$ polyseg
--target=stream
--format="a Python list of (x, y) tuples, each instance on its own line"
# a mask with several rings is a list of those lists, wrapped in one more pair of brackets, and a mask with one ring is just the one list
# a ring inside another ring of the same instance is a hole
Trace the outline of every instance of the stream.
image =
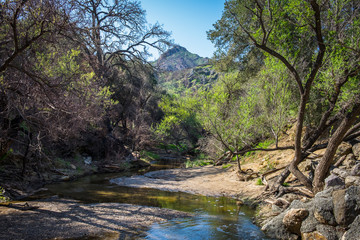
[(37, 193), (33, 198), (45, 198), (56, 195), (62, 198), (68, 198), (78, 200), (86, 204), (110, 202), (125, 203), (165, 208), (193, 213), (195, 217), (180, 219), (176, 219), (165, 222), (153, 224), (147, 231), (139, 231), (139, 235), (134, 239), (152, 239), (154, 240), (165, 239), (252, 239), (263, 240), (268, 239), (260, 229), (260, 228), (253, 224), (251, 219), (255, 214), (254, 210), (246, 206), (237, 206), (234, 199), (223, 197), (211, 197), (196, 195), (180, 192), (170, 192), (153, 189), (143, 188), (133, 188), (120, 186), (110, 183), (110, 180), (119, 177), (130, 176), (130, 174), (118, 173), (100, 174), (84, 177), (74, 181), (51, 184), (44, 187), (48, 190)]

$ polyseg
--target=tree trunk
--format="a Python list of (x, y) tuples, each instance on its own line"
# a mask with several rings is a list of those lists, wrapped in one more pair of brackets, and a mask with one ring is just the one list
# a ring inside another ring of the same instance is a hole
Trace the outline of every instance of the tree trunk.
[(346, 133), (354, 123), (357, 119), (360, 114), (360, 104), (358, 101), (354, 106), (353, 110), (345, 116), (340, 125), (337, 129), (333, 135), (330, 140), (327, 148), (315, 171), (314, 181), (313, 184), (315, 193), (322, 190), (324, 185), (324, 180), (328, 173), (332, 161), (338, 147), (341, 143)]
[(305, 186), (311, 190), (312, 189), (312, 185), (310, 180), (297, 168), (298, 164), (303, 160), (302, 155), (302, 148), (301, 144), (302, 136), (303, 125), (305, 114), (306, 104), (308, 100), (310, 90), (310, 86), (309, 89), (306, 89), (304, 94), (301, 97), (296, 127), (295, 144), (295, 151), (294, 158), (290, 164), (289, 167), (290, 172)]
[(242, 171), (241, 168), (240, 160), (237, 154), (236, 156), (237, 164), (238, 168), (238, 172), (241, 172)]

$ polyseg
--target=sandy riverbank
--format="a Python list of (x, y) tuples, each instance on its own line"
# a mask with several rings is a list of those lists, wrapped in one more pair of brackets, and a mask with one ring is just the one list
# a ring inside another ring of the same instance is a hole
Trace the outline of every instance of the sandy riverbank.
[(17, 240), (24, 239), (28, 240), (51, 239), (109, 239), (134, 239), (142, 229), (145, 229), (155, 222), (159, 222), (175, 218), (180, 218), (192, 216), (190, 214), (173, 210), (125, 204), (114, 203), (88, 204), (80, 204), (78, 201), (53, 198), (45, 200), (28, 202), (35, 209), (23, 211), (29, 207), (20, 206), (24, 203), (17, 203), (10, 206), (0, 206), (0, 239)]
[(225, 169), (220, 166), (216, 167), (212, 166), (206, 166), (202, 167), (185, 169), (172, 169), (155, 171), (147, 173), (144, 175), (129, 177), (122, 177), (111, 180), (111, 182), (122, 186), (148, 188), (152, 188), (167, 191), (178, 191), (209, 196), (224, 196), (236, 198), (251, 198), (253, 199), (262, 194), (264, 186), (255, 185), (255, 180), (244, 182), (239, 181), (235, 170), (234, 172), (235, 167)]

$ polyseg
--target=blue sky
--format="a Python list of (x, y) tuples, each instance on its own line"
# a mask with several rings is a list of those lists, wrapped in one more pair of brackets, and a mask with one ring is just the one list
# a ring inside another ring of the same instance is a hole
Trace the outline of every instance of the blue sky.
[(215, 22), (221, 18), (225, 0), (141, 0), (142, 7), (147, 13), (146, 17), (149, 23), (152, 24), (158, 22), (163, 25), (163, 28), (168, 31), (172, 32), (172, 37), (176, 43), (186, 48), (191, 52), (199, 55), (203, 57), (212, 57), (214, 50), (215, 50), (213, 44), (207, 38), (206, 31), (210, 30)]

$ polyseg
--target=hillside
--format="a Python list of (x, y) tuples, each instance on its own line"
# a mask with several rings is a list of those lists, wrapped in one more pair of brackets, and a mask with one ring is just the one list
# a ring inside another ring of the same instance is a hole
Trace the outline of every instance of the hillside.
[(175, 46), (160, 56), (160, 58), (156, 61), (154, 63), (158, 70), (158, 83), (165, 89), (171, 93), (180, 93), (190, 88), (195, 90), (202, 86), (206, 86), (210, 85), (216, 81), (219, 77), (219, 73), (215, 71), (213, 67), (209, 62), (209, 58), (203, 58), (195, 54), (189, 52), (186, 48), (179, 46)]
[(162, 72), (171, 72), (181, 70), (188, 69), (201, 65), (208, 64), (209, 60), (208, 58), (203, 58), (199, 56), (196, 54), (191, 53), (185, 48), (178, 45), (177, 45), (172, 48), (161, 55), (158, 60), (155, 61), (154, 65)]

